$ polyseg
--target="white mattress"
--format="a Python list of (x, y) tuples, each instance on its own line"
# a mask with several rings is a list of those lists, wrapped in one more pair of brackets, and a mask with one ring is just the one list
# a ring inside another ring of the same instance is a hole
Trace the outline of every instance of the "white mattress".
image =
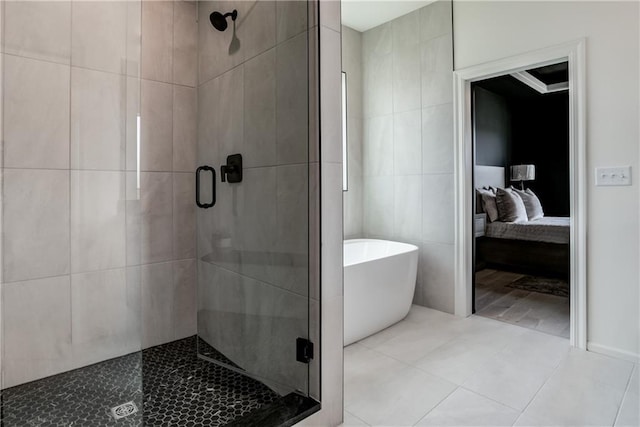
[(507, 239), (535, 241), (564, 244), (568, 244), (570, 239), (570, 217), (543, 217), (542, 219), (519, 223), (509, 223), (497, 221), (486, 225), (485, 235), (488, 237)]

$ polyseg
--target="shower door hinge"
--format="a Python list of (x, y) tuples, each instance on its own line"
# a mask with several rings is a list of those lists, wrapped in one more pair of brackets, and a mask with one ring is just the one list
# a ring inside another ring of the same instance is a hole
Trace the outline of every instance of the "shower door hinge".
[(312, 360), (314, 356), (314, 344), (307, 339), (298, 337), (296, 340), (296, 361), (308, 364)]

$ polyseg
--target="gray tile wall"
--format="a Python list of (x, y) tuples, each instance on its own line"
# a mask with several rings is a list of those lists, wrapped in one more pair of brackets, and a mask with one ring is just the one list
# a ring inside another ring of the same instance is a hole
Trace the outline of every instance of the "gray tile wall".
[[(3, 128), (5, 157), (2, 183), (4, 219), (2, 257), (3, 388), (195, 334), (195, 222), (192, 195), (195, 164), (196, 52), (196, 2), (54, 2), (4, 3), (3, 84), (4, 105), (9, 125)], [(141, 123), (141, 180), (137, 185), (137, 116)]]
[[(312, 141), (314, 146), (311, 181), (312, 187), (311, 209), (312, 219), (311, 234), (312, 262), (311, 278), (315, 279), (322, 278), (320, 283), (314, 282), (312, 288), (312, 328), (314, 341), (321, 344), (318, 356), (311, 366), (312, 386), (316, 386), (311, 395), (321, 398), (322, 406), (320, 411), (301, 421), (298, 426), (339, 426), (343, 419), (343, 245), (342, 141), (341, 136), (342, 117), (341, 106), (341, 26), (340, 3), (336, 1), (308, 2), (318, 8), (317, 25), (313, 32), (312, 40), (315, 46), (320, 45), (320, 64), (314, 67), (318, 60), (318, 53), (311, 50), (312, 68), (311, 82), (315, 82), (312, 88), (312, 106), (319, 106), (319, 110), (312, 113)], [(321, 130), (313, 127), (320, 120)], [(322, 375), (319, 379), (318, 363), (322, 369)], [(313, 91), (319, 87), (319, 93)]]
[[(453, 157), (453, 104), (452, 72), (453, 68), (451, 5), (450, 0), (442, 0), (362, 33), (363, 105), (363, 140), (362, 144), (363, 202), (361, 222), (364, 236), (411, 243), (421, 247), (418, 278), (414, 299), (415, 303), (452, 313), (454, 308), (453, 245), (454, 232)], [(346, 46), (350, 46), (349, 38), (343, 38)], [(349, 225), (351, 230), (358, 226)]]
[(342, 69), (347, 75), (347, 132), (348, 190), (343, 193), (344, 213), (344, 239), (363, 237), (363, 225), (362, 221), (363, 215), (363, 148), (362, 142), (363, 132), (363, 99), (362, 34), (346, 26), (342, 26)]

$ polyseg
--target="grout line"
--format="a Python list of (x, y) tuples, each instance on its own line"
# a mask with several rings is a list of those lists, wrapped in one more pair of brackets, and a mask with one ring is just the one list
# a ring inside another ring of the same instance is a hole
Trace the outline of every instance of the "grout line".
[(360, 421), (364, 423), (365, 425), (370, 426), (371, 426), (368, 422), (359, 417), (355, 415), (351, 412), (345, 409), (343, 411), (347, 413), (354, 418), (355, 418)]
[(425, 418), (432, 412), (437, 408), (447, 399), (455, 392), (461, 387), (457, 385), (456, 386), (456, 387), (442, 399), (432, 408), (425, 413), (419, 420), (414, 423), (414, 427), (416, 425)]
[(516, 419), (521, 415), (523, 411), (508, 405), (494, 398), (490, 397), (478, 392), (468, 388), (463, 385), (460, 385), (459, 388), (482, 397), (500, 405), (507, 408), (512, 410), (518, 413), (518, 417)]
[(567, 359), (569, 352), (562, 357), (558, 363), (547, 377), (543, 383), (533, 395), (527, 404), (521, 412), (519, 417), (515, 420), (513, 424), (517, 423), (517, 421), (521, 418), (524, 413), (530, 406), (539, 394), (540, 392), (546, 385), (553, 376), (558, 372), (559, 368), (562, 364), (563, 361)]
[(625, 399), (629, 393), (630, 385), (631, 385), (631, 381), (635, 372), (639, 369), (639, 365), (635, 363), (634, 362), (633, 367), (633, 368), (631, 372), (627, 381), (626, 387), (619, 404), (616, 414), (614, 418), (613, 425), (615, 426), (619, 418), (623, 403), (624, 403)]

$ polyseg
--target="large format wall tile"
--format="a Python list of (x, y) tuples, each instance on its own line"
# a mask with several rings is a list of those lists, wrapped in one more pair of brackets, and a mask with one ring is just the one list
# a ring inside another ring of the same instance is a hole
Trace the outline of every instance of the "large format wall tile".
[(394, 128), (394, 115), (387, 115), (369, 118), (364, 120), (364, 140), (363, 149), (364, 165), (363, 172), (364, 176), (389, 176), (393, 175), (393, 162), (394, 142), (393, 138)]
[(206, 83), (198, 88), (198, 142), (197, 153), (198, 165), (212, 165), (219, 174), (219, 165), (225, 164), (227, 155), (245, 152), (244, 148), (244, 66), (240, 66)]
[(441, 0), (435, 2), (428, 7), (420, 9), (420, 40), (424, 42), (443, 35), (452, 32), (452, 0)]
[(142, 31), (143, 33), (141, 51), (141, 68), (142, 78), (152, 80), (170, 83), (172, 82), (173, 63), (173, 39), (174, 35), (173, 26), (174, 26), (173, 17), (174, 1), (142, 1)]
[(275, 242), (277, 226), (277, 198), (275, 197), (277, 189), (275, 167), (255, 168), (246, 170), (242, 186), (238, 188), (239, 203), (237, 209), (234, 226), (240, 234), (240, 239), (236, 247), (240, 252), (241, 261), (240, 270), (242, 274), (264, 282), (269, 282), (269, 267)]
[(126, 96), (125, 119), (125, 166), (127, 171), (136, 171), (139, 169), (140, 145), (140, 99), (141, 94), (140, 92), (141, 82), (139, 78), (126, 76)]
[(116, 73), (126, 73), (127, 25), (127, 2), (123, 1), (72, 1), (72, 65), (91, 69)]
[(422, 46), (421, 58), (422, 78), (422, 108), (445, 103), (451, 103), (453, 96), (453, 84), (452, 69), (453, 65), (452, 34), (447, 34), (425, 42)]
[(140, 324), (140, 283), (128, 280), (126, 270), (122, 268), (71, 275), (71, 305), (73, 356), (74, 366), (82, 366), (141, 350)]
[(448, 103), (428, 108), (422, 110), (422, 167), (423, 173), (453, 173), (454, 169), (453, 165), (454, 161), (453, 112), (453, 107), (452, 103)]
[(127, 58), (126, 74), (129, 76), (140, 77), (141, 59), (142, 20), (142, 0), (130, 0), (126, 2), (127, 6), (127, 44), (126, 48)]
[(441, 311), (452, 313), (454, 308), (454, 290), (452, 285), (454, 281), (454, 245), (428, 242), (423, 242), (421, 246), (419, 264), (419, 276), (421, 286), (416, 288), (416, 295), (415, 299), (418, 304), (434, 308)]
[[(451, 1), (441, 0), (389, 22), (362, 33), (362, 56), (364, 127), (363, 145), (364, 167), (363, 180), (364, 192), (361, 223), (364, 236), (393, 239), (422, 246), (428, 244), (453, 244), (453, 163), (454, 151), (453, 128), (453, 69)], [(440, 282), (436, 283), (419, 269), (414, 302), (447, 311), (453, 310), (447, 291), (453, 288), (453, 275), (439, 274)], [(358, 229), (349, 223), (349, 230)], [(357, 203), (350, 199), (348, 205)]]
[(446, 243), (453, 244), (454, 236), (454, 221), (452, 213), (454, 208), (454, 179), (453, 174), (434, 174), (430, 175), (423, 175), (423, 240), (433, 242)]
[(125, 77), (108, 73), (72, 67), (71, 76), (71, 165), (72, 169), (121, 170), (124, 166), (125, 141), (126, 81)]
[[(195, 334), (195, 212), (193, 196), (197, 137), (197, 33), (196, 2), (145, 2), (144, 22), (140, 0), (122, 2), (12, 2), (2, 6), (6, 33), (5, 100), (12, 105), (4, 114), (13, 126), (6, 129), (5, 166), (33, 170), (9, 169), (2, 175), (4, 223), (7, 230), (4, 241), (3, 272), (12, 308), (8, 312), (11, 351), (3, 362), (6, 387), (140, 350), (143, 338), (147, 346)], [(237, 132), (226, 148), (240, 149), (242, 142), (242, 115), (235, 127), (227, 125), (231, 117), (243, 108), (242, 68), (219, 80), (222, 95), (236, 99), (237, 109), (226, 114), (224, 128), (216, 122), (212, 142), (219, 143), (219, 136)], [(144, 56), (145, 86), (140, 85), (140, 55)], [(31, 319), (15, 321), (18, 306)], [(229, 106), (215, 94), (218, 112)], [(146, 312), (144, 332), (140, 312), (143, 302)], [(144, 171), (139, 183), (139, 160)], [(51, 286), (56, 288), (56, 297), (51, 297)], [(18, 337), (18, 331), (34, 341)], [(141, 39), (147, 42), (141, 54)]]
[(69, 167), (69, 111), (70, 71), (68, 66), (7, 55), (4, 55), (4, 101), (6, 106), (4, 119), (4, 167), (65, 169)]
[(391, 23), (386, 23), (381, 25), (363, 33), (362, 40), (362, 57), (364, 63), (374, 60), (382, 56), (385, 56), (392, 53), (393, 44), (392, 33), (392, 27)]
[(347, 89), (347, 156), (348, 190), (343, 193), (344, 213), (344, 238), (357, 238), (363, 236), (363, 144), (363, 90), (362, 75), (363, 71), (362, 58), (362, 34), (344, 25), (341, 32), (342, 40), (342, 70), (346, 73)]
[[(235, 363), (250, 372), (281, 384), (294, 388), (305, 389), (307, 378), (307, 365), (292, 362), (295, 358), (295, 338), (308, 336), (308, 299), (272, 286), (204, 262), (199, 262), (199, 278), (206, 277), (206, 281), (199, 282), (198, 330), (203, 338)], [(237, 340), (240, 335), (243, 339)]]
[(2, 285), (3, 339), (3, 388), (9, 387), (71, 369), (70, 347), (71, 343), (71, 312), (70, 277), (66, 275), (61, 276)]
[(7, 282), (67, 274), (70, 270), (69, 259), (69, 171), (6, 169), (4, 174), (4, 280)]
[(93, 171), (71, 171), (71, 258), (72, 272), (84, 272), (125, 266), (126, 260), (125, 174), (121, 172)]
[(170, 232), (173, 228), (173, 181), (171, 173), (149, 172), (142, 172), (141, 177), (141, 214), (140, 218), (141, 232), (141, 251), (142, 263), (152, 263), (172, 260), (173, 255), (173, 236)]
[(174, 6), (173, 69), (173, 83), (191, 87), (195, 87), (197, 83), (197, 39), (198, 35), (197, 31), (197, 2), (193, 1), (175, 1)]
[(141, 234), (141, 209), (140, 190), (137, 172), (125, 172), (126, 198), (125, 208), (126, 214), (126, 266), (133, 266), (141, 264), (141, 258), (142, 245)]
[(282, 288), (288, 289), (301, 295), (309, 295), (308, 284), (309, 229), (308, 190), (309, 175), (307, 164), (297, 165), (281, 166), (276, 169), (276, 232), (274, 238), (270, 277), (273, 284)]
[(271, 166), (276, 164), (276, 49), (272, 49), (244, 63), (244, 144), (243, 163), (246, 167), (265, 166)]
[[(341, 57), (338, 55), (332, 55), (330, 52), (340, 51), (341, 38), (340, 33), (322, 26), (320, 30), (320, 40), (321, 50), (320, 54), (322, 58), (320, 73), (324, 76), (323, 80), (324, 82), (320, 89), (321, 107), (321, 116), (329, 114), (329, 112), (338, 113), (342, 118), (342, 98), (341, 91), (337, 90), (342, 84), (341, 66)], [(337, 122), (329, 120), (321, 121), (321, 127), (320, 131), (323, 139), (330, 141), (342, 141), (342, 121)], [(336, 143), (334, 144), (324, 144), (321, 150), (321, 162), (342, 162), (342, 143)]]
[(162, 83), (149, 80), (141, 80), (141, 130), (140, 165), (142, 171), (171, 171), (173, 166), (172, 152), (173, 148), (173, 88), (171, 84)]
[(174, 334), (174, 320), (173, 311), (174, 303), (173, 299), (174, 293), (174, 282), (172, 261), (167, 263), (151, 264), (141, 266), (141, 296), (142, 318), (142, 340), (143, 348), (147, 348), (165, 343), (173, 340)]
[(402, 45), (394, 48), (393, 55), (393, 111), (397, 113), (409, 110), (415, 110), (421, 108), (421, 75), (420, 52), (419, 43)]
[(173, 259), (184, 259), (196, 257), (196, 206), (194, 198), (195, 178), (194, 173), (173, 173)]
[(196, 259), (173, 261), (173, 325), (174, 339), (179, 339), (191, 336), (197, 334), (197, 297), (196, 274)]
[(197, 98), (197, 157), (198, 165), (209, 165), (216, 164), (219, 157), (219, 150), (216, 133), (217, 123), (217, 107), (220, 83), (219, 79), (213, 79), (198, 87)]
[(244, 59), (248, 60), (262, 53), (276, 45), (276, 1), (272, 0), (258, 0), (251, 3), (247, 2), (241, 2), (238, 9), (239, 13), (239, 19), (235, 22), (241, 21), (241, 25), (236, 25), (240, 42), (240, 49), (243, 51)]
[(307, 38), (306, 32), (277, 46), (277, 92), (276, 96), (277, 116), (277, 163), (282, 164), (307, 162), (308, 158), (308, 99), (306, 95), (308, 91), (307, 52)]
[(418, 242), (422, 233), (422, 216), (415, 213), (422, 211), (422, 177), (419, 175), (411, 175), (409, 176), (394, 176), (394, 237), (401, 241)]
[(391, 176), (369, 176), (364, 183), (364, 224), (365, 232), (368, 237), (374, 237), (391, 239), (393, 235), (394, 221), (394, 178)]
[(322, 201), (320, 217), (321, 225), (321, 276), (323, 285), (321, 291), (321, 297), (323, 298), (342, 297), (343, 293), (343, 269), (343, 260), (342, 193), (342, 182), (341, 173), (342, 165), (338, 163), (323, 163), (322, 167), (321, 184), (320, 188)]
[(365, 66), (363, 76), (364, 87), (371, 90), (363, 90), (364, 112), (365, 117), (370, 117), (384, 115), (393, 113), (393, 76), (393, 54), (388, 54), (377, 57), (375, 61), (365, 62)]
[(420, 38), (416, 36), (419, 34), (421, 29), (420, 16), (421, 10), (416, 10), (416, 11), (409, 13), (391, 21), (391, 27), (394, 52), (399, 47), (403, 47), (414, 46), (420, 43)]
[(190, 172), (194, 172), (196, 168), (197, 156), (197, 94), (196, 89), (182, 86), (174, 85), (173, 90), (173, 171)]
[(282, 1), (276, 1), (276, 35), (277, 43), (280, 43), (307, 30), (307, 25), (308, 7), (312, 7), (307, 2), (294, 0), (286, 0)]
[(7, 53), (66, 64), (70, 64), (71, 48), (71, 2), (67, 0), (59, 1), (10, 1), (4, 3), (5, 10), (4, 29), (4, 48)]
[[(421, 112), (419, 109), (395, 114), (393, 118), (393, 172), (396, 176), (420, 174), (423, 172), (421, 161), (421, 155), (423, 150), (422, 141), (422, 133)], [(390, 167), (387, 161), (386, 167)]]

